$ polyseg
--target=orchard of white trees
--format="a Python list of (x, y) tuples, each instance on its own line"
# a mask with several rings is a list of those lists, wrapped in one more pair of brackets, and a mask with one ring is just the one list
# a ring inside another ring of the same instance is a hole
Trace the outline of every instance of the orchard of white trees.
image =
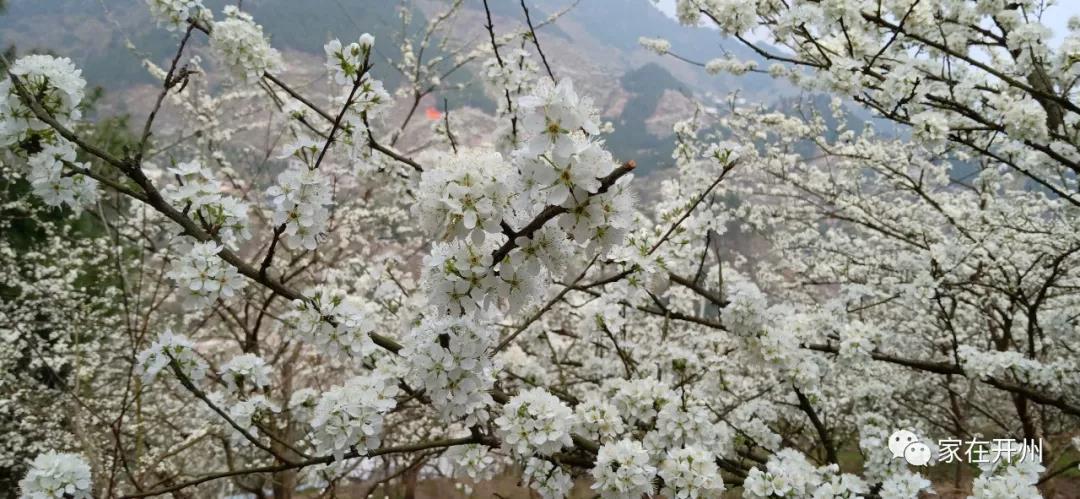
[[(341, 33), (324, 47), (326, 92), (299, 90), (283, 72), (292, 64), (239, 2), (214, 12), (199, 0), (146, 0), (162, 36), (176, 44), (168, 65), (144, 64), (159, 81), (151, 113), (131, 118), (132, 139), (120, 147), (83, 115), (89, 91), (79, 68), (61, 54), (5, 57), (0, 102), (2, 213), (0, 220), (0, 426), (0, 466), (20, 472), (7, 483), (19, 497), (357, 497), (415, 488), (416, 482), (449, 476), (462, 494), (492, 478), (510, 475), (538, 497), (666, 498), (1033, 498), (1076, 490), (1080, 440), (1080, 18), (1059, 44), (1041, 22), (1044, 0), (677, 0), (677, 16), (688, 29), (706, 25), (756, 51), (769, 67), (719, 54), (684, 53), (666, 39), (642, 38), (644, 48), (703, 66), (709, 74), (761, 72), (832, 100), (831, 113), (780, 113), (736, 100), (704, 104), (675, 126), (674, 169), (662, 177), (636, 178), (634, 158), (614, 158), (604, 144), (612, 125), (603, 123), (587, 89), (577, 86), (544, 51), (544, 29), (558, 17), (497, 26), (485, 0), (454, 0), (390, 51), (368, 33)], [(472, 67), (498, 106), (493, 134), (455, 125), (453, 114), (433, 125), (436, 142), (417, 152), (399, 148), (408, 129), (387, 111), (445, 88), (448, 74)], [(950, 440), (1039, 442), (1038, 455), (948, 464), (939, 442)], [(934, 451), (929, 467), (895, 456), (888, 439), (899, 429), (916, 435)], [(466, 6), (487, 13), (479, 42), (456, 41), (449, 28)], [(908, 133), (885, 137), (870, 127), (849, 127), (845, 109), (860, 106)], [(384, 88), (379, 75), (404, 74), (401, 88)], [(212, 61), (191, 54), (195, 44), (207, 47)]]

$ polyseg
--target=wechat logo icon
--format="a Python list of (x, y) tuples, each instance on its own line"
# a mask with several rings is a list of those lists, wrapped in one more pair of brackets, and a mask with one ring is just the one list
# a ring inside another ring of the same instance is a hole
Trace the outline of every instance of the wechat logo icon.
[(898, 459), (903, 458), (909, 465), (916, 466), (926, 466), (930, 461), (932, 453), (930, 447), (923, 443), (915, 433), (907, 430), (899, 430), (891, 434), (888, 440), (888, 447), (894, 459)]

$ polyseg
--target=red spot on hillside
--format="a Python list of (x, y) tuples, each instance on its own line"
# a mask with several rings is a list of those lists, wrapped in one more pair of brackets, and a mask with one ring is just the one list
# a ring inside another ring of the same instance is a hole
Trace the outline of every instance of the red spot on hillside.
[(432, 121), (438, 120), (442, 117), (442, 113), (434, 107), (429, 107), (425, 109), (426, 118)]

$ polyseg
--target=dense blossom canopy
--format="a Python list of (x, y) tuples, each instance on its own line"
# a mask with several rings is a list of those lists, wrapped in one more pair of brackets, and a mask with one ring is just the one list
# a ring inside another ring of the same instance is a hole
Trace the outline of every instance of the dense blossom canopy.
[[(13, 394), (0, 410), (5, 422), (35, 410), (55, 412), (23, 424), (48, 437), (24, 446), (40, 454), (23, 464), (17, 488), (23, 497), (138, 497), (179, 492), (201, 495), (333, 490), (349, 478), (378, 483), (445, 473), (469, 487), (506, 472), (543, 498), (565, 498), (575, 486), (605, 498), (672, 497), (914, 498), (940, 487), (931, 472), (890, 453), (889, 436), (901, 428), (928, 443), (956, 439), (1039, 441), (1039, 454), (1000, 460), (966, 470), (971, 498), (1041, 497), (1062, 473), (1077, 468), (1075, 431), (1080, 412), (1080, 293), (1080, 116), (1075, 81), (1080, 74), (1080, 21), (1056, 48), (1040, 20), (1043, 1), (676, 0), (676, 17), (687, 26), (711, 25), (770, 62), (766, 69), (726, 54), (683, 54), (669, 40), (641, 37), (645, 50), (701, 66), (707, 74), (761, 72), (809, 92), (830, 94), (827, 105), (786, 112), (727, 98), (704, 103), (674, 126), (673, 168), (641, 183), (632, 158), (616, 158), (608, 148), (600, 111), (580, 84), (550, 67), (531, 17), (520, 30), (497, 35), (488, 11), (481, 44), (456, 42), (451, 28), (464, 5), (456, 0), (419, 29), (403, 7), (401, 57), (387, 65), (370, 33), (329, 41), (317, 59), (326, 88), (298, 90), (285, 81), (285, 59), (252, 16), (233, 4), (216, 16), (198, 0), (146, 0), (157, 23), (182, 38), (168, 69), (145, 63), (163, 85), (141, 134), (120, 150), (107, 148), (82, 117), (86, 83), (70, 59), (31, 54), (10, 62), (0, 88), (0, 140), (4, 188), (31, 193), (3, 203), (40, 226), (40, 246), (0, 237), (0, 272), (12, 276), (0, 304), (0, 388)], [(474, 69), (497, 107), (485, 134), (454, 125), (448, 114), (423, 131), (409, 124), (420, 103), (463, 66)], [(853, 121), (852, 105), (904, 127), (895, 137)], [(55, 397), (7, 387), (44, 379)], [(93, 222), (100, 231), (83, 235), (56, 214)], [(244, 140), (253, 131), (276, 139), (258, 153)], [(391, 95), (379, 79), (396, 68), (405, 80)], [(209, 47), (212, 67), (188, 53), (198, 38)], [(408, 150), (409, 134), (426, 134), (423, 146)], [(158, 114), (171, 114), (181, 126), (154, 123)]]

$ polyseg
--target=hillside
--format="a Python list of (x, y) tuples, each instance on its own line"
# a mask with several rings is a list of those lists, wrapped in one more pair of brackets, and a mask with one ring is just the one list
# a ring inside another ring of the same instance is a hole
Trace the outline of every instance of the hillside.
[[(743, 47), (723, 41), (714, 30), (687, 29), (657, 10), (648, 0), (539, 0), (529, 3), (533, 18), (539, 20), (573, 6), (557, 23), (543, 27), (538, 34), (557, 74), (574, 79), (617, 127), (608, 140), (617, 157), (637, 160), (645, 172), (661, 168), (670, 160), (672, 112), (689, 109), (688, 95), (723, 95), (736, 90), (750, 100), (771, 102), (783, 95), (795, 95), (786, 85), (759, 74), (740, 78), (706, 75), (702, 69), (640, 49), (637, 41), (640, 36), (667, 37), (680, 52), (704, 61), (726, 52), (742, 57), (755, 57)], [(144, 57), (164, 64), (172, 54), (178, 34), (170, 34), (155, 26), (141, 0), (11, 0), (0, 20), (0, 32), (5, 46), (15, 45), (20, 51), (49, 51), (72, 58), (83, 71), (90, 85), (106, 89), (106, 102), (113, 112), (141, 112), (152, 93), (146, 85), (154, 83), (139, 63)], [(396, 58), (401, 26), (396, 15), (397, 3), (386, 0), (248, 0), (243, 3), (270, 36), (276, 49), (315, 56), (311, 61), (299, 56), (289, 60), (304, 60), (302, 74), (317, 67), (322, 57), (322, 45), (331, 37), (350, 38), (367, 31), (375, 35), (380, 56)], [(467, 42), (483, 38), (482, 0), (467, 0), (454, 35)], [(467, 106), (490, 111), (494, 106), (477, 85), (467, 85), (465, 90), (446, 96), (436, 96), (424, 105), (440, 103), (447, 97), (454, 107)], [(503, 32), (523, 26), (524, 16), (517, 1), (491, 1), (497, 31)], [(423, 26), (429, 16), (445, 7), (444, 1), (418, 0), (413, 7), (413, 30)], [(390, 90), (400, 85), (400, 75), (384, 67), (375, 71)], [(457, 81), (468, 82), (476, 79), (467, 69), (455, 75)], [(204, 2), (219, 13), (224, 1), (208, 0)], [(192, 44), (196, 54), (206, 50), (205, 39)]]

